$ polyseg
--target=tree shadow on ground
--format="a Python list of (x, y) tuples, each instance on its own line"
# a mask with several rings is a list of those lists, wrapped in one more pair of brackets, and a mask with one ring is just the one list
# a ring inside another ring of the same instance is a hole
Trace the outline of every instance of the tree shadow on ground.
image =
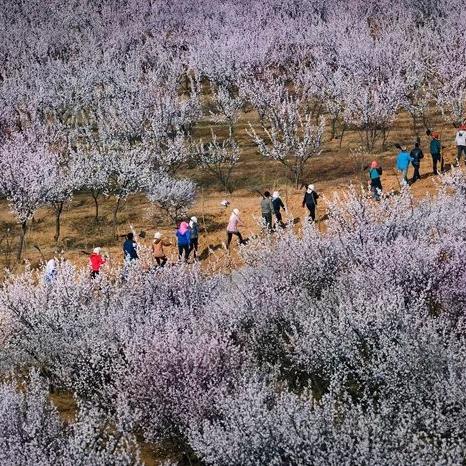
[(227, 223), (223, 221), (217, 221), (217, 219), (212, 215), (205, 215), (202, 219), (202, 227), (208, 231), (209, 233), (221, 231), (221, 230), (226, 229)]

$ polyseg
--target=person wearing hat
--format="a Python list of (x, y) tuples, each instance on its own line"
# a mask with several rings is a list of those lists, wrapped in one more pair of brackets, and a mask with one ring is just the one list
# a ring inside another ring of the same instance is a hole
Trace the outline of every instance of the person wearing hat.
[(302, 206), (307, 208), (309, 212), (309, 220), (315, 221), (315, 215), (316, 211), (317, 203), (319, 196), (315, 190), (314, 184), (309, 184), (306, 191), (303, 199)]
[(158, 266), (164, 267), (168, 259), (165, 252), (164, 247), (168, 247), (172, 244), (168, 241), (163, 241), (161, 232), (156, 232), (154, 235), (154, 239), (152, 247), (153, 256)]
[(369, 183), (373, 199), (380, 200), (380, 194), (382, 191), (382, 185), (381, 180), (382, 168), (378, 165), (377, 161), (372, 161), (369, 167)]
[(91, 278), (96, 278), (96, 277), (100, 272), (101, 267), (106, 263), (106, 260), (102, 253), (102, 249), (99, 247), (95, 247), (89, 258), (89, 264), (91, 271)]
[(402, 174), (401, 183), (403, 185), (408, 185), (408, 171), (409, 165), (413, 160), (405, 146), (402, 146), (396, 160), (396, 169)]
[(466, 162), (466, 129), (465, 124), (461, 125), (458, 131), (457, 130), (455, 141), (457, 146), (457, 150), (456, 165), (458, 166), (460, 162), (461, 157), (464, 152), (465, 158), (465, 164)]
[(413, 178), (412, 179), (412, 183), (416, 182), (417, 180), (421, 178), (419, 170), (420, 170), (420, 166), (421, 160), (424, 156), (422, 149), (420, 147), (420, 143), (416, 141), (415, 146), (412, 150), (411, 149), (410, 155), (412, 159), (412, 163), (414, 170)]
[(198, 250), (199, 232), (199, 226), (198, 222), (197, 217), (193, 216), (190, 220), (189, 225), (191, 233), (190, 246), (190, 252), (193, 251), (193, 256), (196, 260)]
[(240, 244), (246, 244), (239, 230), (239, 226), (242, 224), (240, 218), (240, 213), (239, 209), (235, 208), (230, 216), (228, 225), (227, 226), (227, 249), (229, 249), (233, 234), (237, 236)]
[(438, 175), (437, 165), (440, 160), (441, 162), (441, 171), (443, 171), (443, 160), (441, 154), (441, 148), (442, 150), (439, 133), (433, 131), (431, 134), (430, 152), (432, 157), (433, 167), (433, 174)]
[(282, 200), (278, 191), (274, 191), (272, 195), (272, 201), (274, 212), (274, 214), (276, 218), (276, 224), (280, 225), (284, 229), (285, 225), (282, 220), (282, 218), (281, 209), (282, 209), (286, 210), (285, 206)]

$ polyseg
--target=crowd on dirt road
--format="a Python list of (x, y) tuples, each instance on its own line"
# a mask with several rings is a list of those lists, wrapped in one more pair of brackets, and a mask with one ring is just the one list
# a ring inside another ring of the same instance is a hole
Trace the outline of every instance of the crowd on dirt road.
[[(399, 149), (396, 160), (396, 169), (400, 176), (400, 186), (405, 186), (414, 183), (421, 178), (420, 168), (421, 166), (421, 161), (424, 157), (424, 153), (420, 146), (419, 137), (410, 151), (407, 146), (399, 144), (394, 145)], [(438, 175), (439, 171), (444, 173), (445, 167), (443, 152), (444, 146), (442, 145), (440, 133), (427, 129), (426, 133), (430, 138), (429, 150), (432, 160), (432, 171), (433, 175)], [(383, 171), (381, 166), (374, 159), (368, 167), (368, 182), (372, 196), (376, 200), (380, 200), (383, 189), (381, 179)], [(455, 141), (457, 152), (454, 165), (459, 166), (463, 155), (466, 164), (466, 119), (459, 127), (456, 133)], [(411, 165), (413, 168), (413, 175), (410, 179), (408, 175)]]
[[(182, 220), (177, 226), (173, 240), (167, 238), (159, 231), (155, 232), (151, 247), (151, 251), (154, 267), (164, 267), (168, 262), (169, 252), (172, 247), (177, 247), (178, 262), (187, 262), (191, 256), (195, 262), (199, 257), (199, 245), (200, 229), (197, 217), (193, 216), (189, 219)], [(396, 169), (400, 176), (400, 186), (406, 186), (412, 184), (421, 179), (421, 162), (425, 156), (418, 137), (410, 151), (405, 145), (398, 144), (394, 145), (399, 149), (396, 159)], [(282, 212), (288, 213), (287, 208), (278, 191), (265, 191), (260, 202), (261, 224), (263, 231), (270, 233), (287, 226), (283, 220)], [(237, 238), (239, 246), (247, 243), (247, 239), (242, 234), (240, 229), (243, 225), (239, 208), (233, 208), (230, 215), (226, 229), (226, 242), (222, 243), (227, 252), (230, 248), (233, 237)], [(434, 176), (445, 170), (441, 137), (438, 132), (429, 130), (425, 133), (430, 137), (429, 151), (432, 159), (432, 172)], [(368, 172), (368, 184), (373, 200), (380, 201), (383, 192), (382, 181), (383, 169), (375, 159), (366, 168)], [(125, 268), (139, 261), (139, 253), (140, 247), (135, 230), (131, 227), (132, 231), (126, 234), (122, 247)], [(316, 222), (316, 212), (319, 196), (313, 184), (307, 184), (303, 195), (302, 206), (308, 213), (308, 222)], [(89, 257), (90, 278), (96, 278), (109, 260), (108, 254), (100, 247), (95, 247)], [(455, 161), (455, 166), (459, 165), (463, 156), (466, 165), (466, 119), (458, 129), (455, 138), (457, 150)], [(44, 272), (44, 283), (49, 284), (55, 280), (58, 261), (52, 257), (46, 264)], [(226, 210), (231, 204), (227, 199), (220, 203)], [(411, 165), (413, 169), (412, 178), (408, 176)]]

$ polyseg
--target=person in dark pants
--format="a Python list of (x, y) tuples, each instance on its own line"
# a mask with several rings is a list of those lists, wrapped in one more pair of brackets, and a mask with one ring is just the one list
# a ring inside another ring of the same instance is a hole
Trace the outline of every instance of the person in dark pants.
[(369, 182), (372, 195), (373, 199), (379, 201), (380, 199), (380, 194), (382, 191), (382, 185), (381, 180), (382, 168), (378, 165), (377, 161), (372, 161), (369, 168)]
[(456, 166), (458, 166), (459, 165), (462, 154), (464, 153), (465, 159), (465, 164), (466, 162), (466, 125), (462, 124), (464, 125), (461, 125), (456, 135), (455, 141), (457, 146)]
[(239, 226), (241, 225), (240, 215), (240, 211), (237, 209), (233, 209), (232, 213), (230, 217), (229, 222), (227, 226), (227, 243), (226, 248), (229, 249), (233, 235), (237, 236), (240, 244), (246, 244), (239, 230)]
[(106, 263), (106, 259), (104, 257), (101, 253), (102, 251), (100, 247), (95, 247), (89, 258), (89, 264), (91, 271), (91, 278), (95, 278), (99, 275), (101, 267)]
[(433, 167), (433, 174), (438, 176), (438, 170), (437, 168), (438, 162), (441, 162), (441, 172), (444, 169), (443, 164), (443, 159), (441, 155), (441, 144), (439, 138), (439, 134), (435, 132), (431, 133), (432, 138), (430, 145), (430, 152), (432, 157)]
[(188, 223), (183, 221), (180, 225), (176, 232), (176, 235), (178, 243), (179, 259), (184, 259), (185, 262), (187, 262), (189, 257), (190, 252), (190, 248), (191, 234)]
[(317, 202), (319, 195), (316, 193), (314, 185), (309, 184), (307, 189), (302, 203), (302, 208), (307, 207), (309, 214), (309, 221), (315, 221)]
[(412, 163), (414, 170), (413, 178), (412, 179), (412, 183), (416, 182), (417, 180), (421, 178), (419, 170), (420, 168), (421, 159), (424, 157), (423, 151), (421, 150), (419, 142), (415, 142), (415, 147), (411, 150), (410, 155), (412, 159)]
[(199, 238), (199, 226), (197, 218), (197, 217), (192, 216), (190, 220), (189, 224), (191, 236), (190, 243), (190, 252), (193, 252), (193, 255), (196, 260), (198, 250)]
[(274, 214), (276, 219), (276, 225), (278, 225), (284, 229), (285, 225), (282, 220), (282, 218), (281, 209), (282, 209), (286, 210), (285, 206), (283, 202), (280, 197), (279, 191), (275, 191), (272, 196), (272, 202), (274, 210)]
[(154, 239), (152, 247), (153, 255), (156, 262), (159, 267), (164, 267), (168, 259), (165, 252), (164, 247), (171, 246), (171, 243), (162, 239), (162, 235), (159, 231), (154, 234)]
[(267, 230), (271, 230), (272, 226), (272, 216), (274, 212), (274, 207), (272, 202), (271, 195), (269, 191), (265, 191), (263, 196), (264, 196), (261, 202), (261, 211), (263, 222)]
[(134, 234), (131, 232), (126, 235), (126, 239), (123, 245), (123, 250), (124, 254), (125, 262), (129, 264), (137, 260), (138, 258), (137, 248), (137, 244), (134, 239)]

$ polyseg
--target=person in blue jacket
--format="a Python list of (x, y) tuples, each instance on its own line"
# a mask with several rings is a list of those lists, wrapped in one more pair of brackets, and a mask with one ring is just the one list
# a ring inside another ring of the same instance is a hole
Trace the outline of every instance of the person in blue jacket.
[(405, 146), (403, 146), (400, 151), (397, 157), (396, 163), (396, 167), (398, 171), (402, 174), (401, 183), (403, 185), (408, 185), (408, 169), (410, 164), (413, 160), (410, 154), (407, 150)]
[(126, 235), (126, 239), (123, 245), (123, 249), (125, 261), (126, 263), (130, 263), (138, 259), (137, 246), (137, 244), (134, 239), (134, 234), (131, 232)]
[(185, 262), (187, 262), (190, 253), (191, 237), (191, 233), (188, 222), (184, 221), (180, 223), (179, 227), (176, 232), (177, 242), (178, 242), (179, 260), (184, 259)]

